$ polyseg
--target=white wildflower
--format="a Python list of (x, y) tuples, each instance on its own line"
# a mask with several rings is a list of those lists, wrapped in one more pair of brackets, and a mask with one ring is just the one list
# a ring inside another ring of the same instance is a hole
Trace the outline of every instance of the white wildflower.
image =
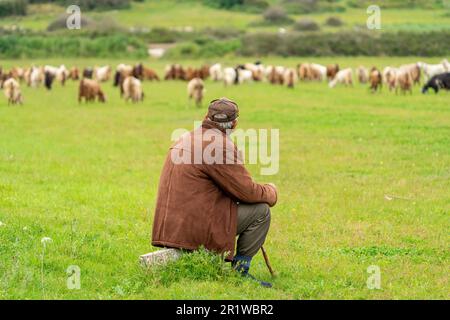
[(52, 242), (52, 239), (48, 237), (44, 237), (41, 239), (41, 243), (45, 245), (48, 241), (49, 243)]

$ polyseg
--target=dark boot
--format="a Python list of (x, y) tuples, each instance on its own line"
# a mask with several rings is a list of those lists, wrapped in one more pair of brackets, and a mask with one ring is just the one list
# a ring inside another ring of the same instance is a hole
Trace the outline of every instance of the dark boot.
[(263, 287), (270, 288), (272, 287), (272, 284), (268, 282), (258, 280), (250, 274), (249, 273), (250, 266), (252, 258), (253, 257), (241, 256), (235, 256), (233, 260), (232, 265), (233, 269), (240, 273), (242, 276), (251, 279), (260, 283)]

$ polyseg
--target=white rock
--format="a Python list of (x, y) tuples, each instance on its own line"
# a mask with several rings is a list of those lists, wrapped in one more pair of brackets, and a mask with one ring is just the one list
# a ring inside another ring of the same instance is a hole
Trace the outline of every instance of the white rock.
[(176, 249), (162, 249), (164, 250), (159, 250), (155, 252), (150, 253), (140, 256), (140, 262), (142, 266), (146, 267), (150, 267), (156, 265), (164, 265), (168, 263), (169, 262), (178, 260), (181, 256), (181, 251)]

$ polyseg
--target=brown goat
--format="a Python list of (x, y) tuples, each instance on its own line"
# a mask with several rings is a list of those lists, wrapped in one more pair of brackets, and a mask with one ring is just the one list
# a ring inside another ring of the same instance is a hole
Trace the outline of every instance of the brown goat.
[(327, 65), (327, 78), (329, 81), (334, 79), (334, 78), (338, 72), (339, 72), (340, 68), (338, 64)]
[(373, 67), (369, 75), (370, 86), (370, 90), (374, 93), (378, 90), (381, 91), (382, 85), (382, 75), (380, 71), (375, 67)]
[(174, 64), (166, 67), (165, 78), (163, 79), (168, 80), (186, 80), (186, 78), (185, 71), (181, 65), (177, 64)]
[(149, 68), (144, 67), (143, 72), (143, 78), (144, 80), (148, 80), (153, 81), (153, 80), (160, 81), (159, 77), (155, 71)]
[(97, 97), (99, 102), (106, 102), (106, 98), (97, 81), (89, 79), (83, 78), (80, 82), (78, 100), (80, 104), (82, 102), (82, 98), (84, 98), (86, 103), (89, 102), (93, 102)]
[(406, 94), (406, 92), (412, 93), (413, 79), (410, 72), (407, 70), (400, 70), (396, 75), (396, 83), (395, 81), (396, 86), (395, 90), (397, 95), (399, 89), (404, 94)]
[(189, 100), (194, 99), (197, 106), (198, 107), (200, 107), (203, 99), (205, 89), (203, 80), (199, 78), (194, 78), (189, 82), (187, 87), (188, 91)]
[(3, 82), (2, 84), (5, 96), (7, 97), (8, 101), (8, 105), (13, 104), (13, 105), (18, 104), (22, 104), (22, 93), (21, 95), (20, 85), (18, 81), (12, 77), (10, 77), (10, 78)]
[(79, 80), (79, 69), (76, 67), (72, 67), (69, 72), (69, 78), (75, 81)]

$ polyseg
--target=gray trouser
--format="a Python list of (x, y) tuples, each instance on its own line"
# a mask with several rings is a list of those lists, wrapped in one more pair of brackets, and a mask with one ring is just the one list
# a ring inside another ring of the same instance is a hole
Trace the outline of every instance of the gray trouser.
[(257, 204), (239, 204), (237, 213), (238, 217), (237, 232), (238, 237), (236, 255), (252, 257), (256, 254), (264, 243), (270, 226), (271, 215), (269, 205), (262, 203)]

